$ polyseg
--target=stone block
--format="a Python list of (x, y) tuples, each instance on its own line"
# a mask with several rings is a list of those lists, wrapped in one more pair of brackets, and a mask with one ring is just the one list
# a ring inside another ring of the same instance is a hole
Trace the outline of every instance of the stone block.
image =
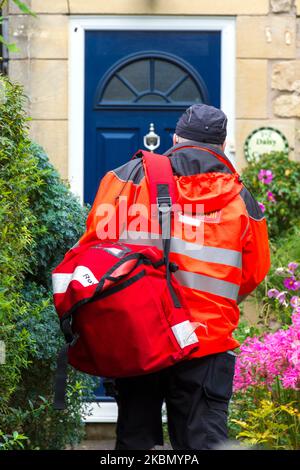
[(158, 0), (154, 1), (144, 0), (132, 0), (128, 3), (123, 0), (110, 0), (109, 2), (92, 0), (69, 0), (71, 14), (164, 14), (180, 14), (187, 15), (191, 14), (210, 15), (232, 15), (245, 14), (249, 15), (254, 14), (267, 14), (269, 10), (269, 0), (253, 0), (249, 2), (238, 0), (232, 0), (228, 1), (220, 0), (216, 0), (209, 2), (206, 0), (190, 0), (186, 3), (181, 0)]
[(67, 180), (68, 176), (68, 121), (64, 120), (51, 121), (47, 120), (34, 120), (30, 122), (30, 135), (32, 139), (43, 147), (47, 154), (51, 162), (59, 172), (62, 177)]
[(284, 94), (275, 98), (273, 105), (273, 110), (275, 115), (278, 116), (287, 118), (292, 117), (296, 117), (300, 118), (300, 96), (296, 94)]
[(237, 62), (236, 104), (236, 110), (237, 118), (268, 118), (268, 64), (266, 60), (257, 60), (239, 59)]
[(19, 59), (26, 58), (54, 58), (59, 59), (68, 57), (68, 20), (67, 16), (61, 15), (41, 15), (36, 18), (26, 15), (14, 15), (9, 17), (9, 28), (10, 42), (14, 42), (18, 47), (20, 51), (16, 53), (10, 53), (10, 57)]
[(293, 61), (286, 61), (273, 64), (272, 71), (272, 88), (274, 89), (288, 91), (296, 91), (300, 94), (300, 60)]
[[(51, 13), (60, 14), (58, 13), (64, 14), (68, 13), (68, 0), (26, 0), (25, 2), (30, 8), (30, 9), (36, 13)], [(20, 10), (15, 4), (12, 0), (9, 0), (9, 14), (20, 14)]]
[(271, 7), (271, 11), (275, 13), (282, 13), (291, 11), (293, 1), (291, 0), (271, 0), (270, 3)]
[(67, 92), (67, 60), (39, 60), (11, 60), (9, 64), (9, 74), (12, 80), (16, 81), (24, 85), (24, 90), (29, 99), (28, 113), (34, 119), (68, 119)]
[(295, 58), (296, 52), (296, 20), (294, 16), (280, 15), (273, 15), (269, 16), (238, 16), (237, 21), (237, 58), (273, 58), (284, 59)]

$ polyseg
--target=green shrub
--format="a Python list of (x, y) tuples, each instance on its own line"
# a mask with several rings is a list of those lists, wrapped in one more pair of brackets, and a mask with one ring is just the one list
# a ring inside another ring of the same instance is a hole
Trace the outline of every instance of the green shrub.
[[(266, 217), (268, 224), (270, 238), (274, 240), (281, 235), (299, 221), (300, 213), (300, 163), (290, 160), (286, 154), (271, 152), (273, 153), (263, 155), (258, 162), (249, 164), (242, 173), (242, 178), (248, 188), (259, 201), (264, 204)], [(257, 178), (261, 169), (271, 171), (273, 175), (272, 181), (268, 184), (264, 183)], [(272, 194), (276, 199), (272, 202)], [(268, 192), (271, 193), (268, 198)]]
[(92, 379), (71, 369), (69, 374), (68, 397), (68, 409), (63, 412), (53, 410), (53, 374), (55, 370), (57, 353), (63, 342), (56, 313), (54, 309), (51, 296), (45, 288), (32, 282), (25, 282), (23, 292), (24, 298), (31, 302), (31, 310), (24, 315), (18, 325), (20, 329), (26, 329), (29, 333), (33, 346), (30, 352), (30, 366), (22, 371), (22, 379), (16, 391), (11, 398), (11, 405), (10, 416), (6, 418), (6, 422), (10, 429), (17, 429), (30, 438), (23, 444), (25, 448), (46, 449), (57, 449), (64, 448), (66, 444), (73, 445), (79, 442), (84, 434), (84, 428), (81, 418), (81, 410), (83, 394), (88, 399), (94, 385)]
[(16, 430), (12, 435), (6, 434), (4, 434), (1, 430), (0, 433), (0, 440), (1, 438), (0, 445), (0, 450), (13, 450), (17, 448), (18, 449), (24, 449), (24, 441), (28, 440), (28, 439), (25, 435), (19, 434)]
[(28, 365), (28, 354), (31, 344), (29, 335), (26, 330), (16, 328), (17, 321), (24, 315), (28, 306), (20, 293), (25, 273), (29, 266), (30, 251), (35, 243), (32, 234), (32, 230), (37, 221), (29, 206), (29, 195), (32, 190), (42, 185), (35, 158), (30, 155), (30, 143), (26, 131), (27, 120), (23, 111), (24, 100), (21, 87), (12, 84), (6, 79), (0, 76), (0, 218), (0, 339), (6, 344), (6, 363), (0, 366), (0, 411), (5, 412), (8, 402), (20, 379), (20, 370)]
[(265, 396), (258, 401), (255, 407), (249, 407), (244, 417), (239, 416), (238, 419), (232, 419), (232, 421), (237, 427), (237, 438), (242, 440), (245, 443), (251, 446), (258, 445), (262, 448), (276, 450), (299, 450), (299, 412), (295, 405), (296, 401), (287, 401), (282, 403), (278, 403), (273, 399), (272, 394), (265, 391)]
[(81, 206), (77, 197), (71, 193), (68, 184), (64, 183), (58, 173), (54, 168), (43, 149), (34, 142), (31, 146), (32, 155), (36, 158), (38, 171), (42, 172), (43, 178), (43, 187), (35, 189), (30, 198), (30, 203), (31, 209), (39, 224), (34, 226), (33, 238), (38, 241), (32, 251), (30, 260), (31, 272), (31, 279), (49, 288), (51, 284), (51, 270), (61, 261), (65, 254), (67, 248), (71, 248), (85, 230), (85, 221), (88, 214), (89, 206), (83, 207)]
[(61, 260), (70, 247), (78, 240), (84, 229), (88, 208), (83, 208), (50, 163), (44, 151), (28, 139), (27, 120), (23, 110), (24, 100), (22, 88), (1, 77), (0, 84), (1, 98), (0, 109), (0, 250), (0, 339), (5, 341), (7, 354), (6, 365), (0, 365), (0, 449), (26, 448), (35, 449), (59, 449), (76, 443), (83, 437), (83, 426), (81, 418), (82, 399), (84, 395), (88, 397), (93, 383), (90, 377), (71, 370), (68, 385), (68, 410), (64, 412), (53, 411), (53, 378), (57, 353), (63, 342), (56, 313), (53, 308), (50, 272)]

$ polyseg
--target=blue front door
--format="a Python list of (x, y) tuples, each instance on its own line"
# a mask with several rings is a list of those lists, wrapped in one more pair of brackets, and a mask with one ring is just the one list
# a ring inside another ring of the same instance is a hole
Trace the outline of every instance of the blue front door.
[(144, 31), (87, 31), (85, 43), (85, 140), (84, 181), (84, 201), (92, 203), (101, 179), (106, 172), (125, 163), (138, 148), (143, 148), (143, 136), (149, 132), (150, 122), (154, 123), (156, 133), (160, 135), (161, 141), (160, 147), (155, 151), (162, 153), (172, 145), (171, 137), (180, 114), (191, 104), (199, 102), (220, 106), (220, 31)]
[[(219, 31), (87, 31), (85, 39), (85, 133), (84, 156), (84, 201), (92, 204), (100, 181), (106, 172), (123, 164), (140, 148), (144, 147), (143, 138), (149, 131), (150, 123), (154, 123), (155, 131), (160, 137), (160, 147), (156, 149), (156, 153), (162, 153), (172, 145), (172, 137), (178, 118), (187, 107), (194, 103), (205, 103), (220, 107), (220, 67), (221, 35)], [(103, 399), (104, 393), (102, 384), (96, 391), (96, 398)]]

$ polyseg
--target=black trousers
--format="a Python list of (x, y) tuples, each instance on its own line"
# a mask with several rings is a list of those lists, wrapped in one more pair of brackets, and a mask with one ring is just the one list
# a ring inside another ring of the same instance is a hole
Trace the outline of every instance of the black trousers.
[(178, 450), (201, 450), (217, 448), (221, 443), (227, 440), (227, 423), (228, 407), (232, 392), (235, 361), (235, 355), (230, 352), (225, 352), (183, 361), (157, 372), (141, 376), (128, 378), (120, 378), (115, 380), (116, 399), (118, 406), (118, 417), (116, 433), (116, 449), (129, 450), (147, 450), (157, 445), (163, 445), (162, 412), (162, 403), (166, 403), (168, 430), (172, 448)]

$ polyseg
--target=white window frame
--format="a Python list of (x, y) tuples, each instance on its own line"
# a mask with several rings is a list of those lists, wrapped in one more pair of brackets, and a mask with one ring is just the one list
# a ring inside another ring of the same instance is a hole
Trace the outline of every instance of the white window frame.
[(235, 17), (175, 16), (151, 16), (146, 15), (126, 16), (121, 15), (117, 16), (106, 15), (104, 16), (71, 16), (69, 23), (69, 139), (68, 166), (68, 177), (72, 191), (76, 194), (83, 204), (84, 166), (84, 70), (85, 59), (84, 55), (85, 31), (90, 30), (168, 30), (221, 31), (221, 107), (228, 117), (228, 129), (226, 153), (234, 163), (235, 143), (235, 62), (236, 57), (235, 46)]

